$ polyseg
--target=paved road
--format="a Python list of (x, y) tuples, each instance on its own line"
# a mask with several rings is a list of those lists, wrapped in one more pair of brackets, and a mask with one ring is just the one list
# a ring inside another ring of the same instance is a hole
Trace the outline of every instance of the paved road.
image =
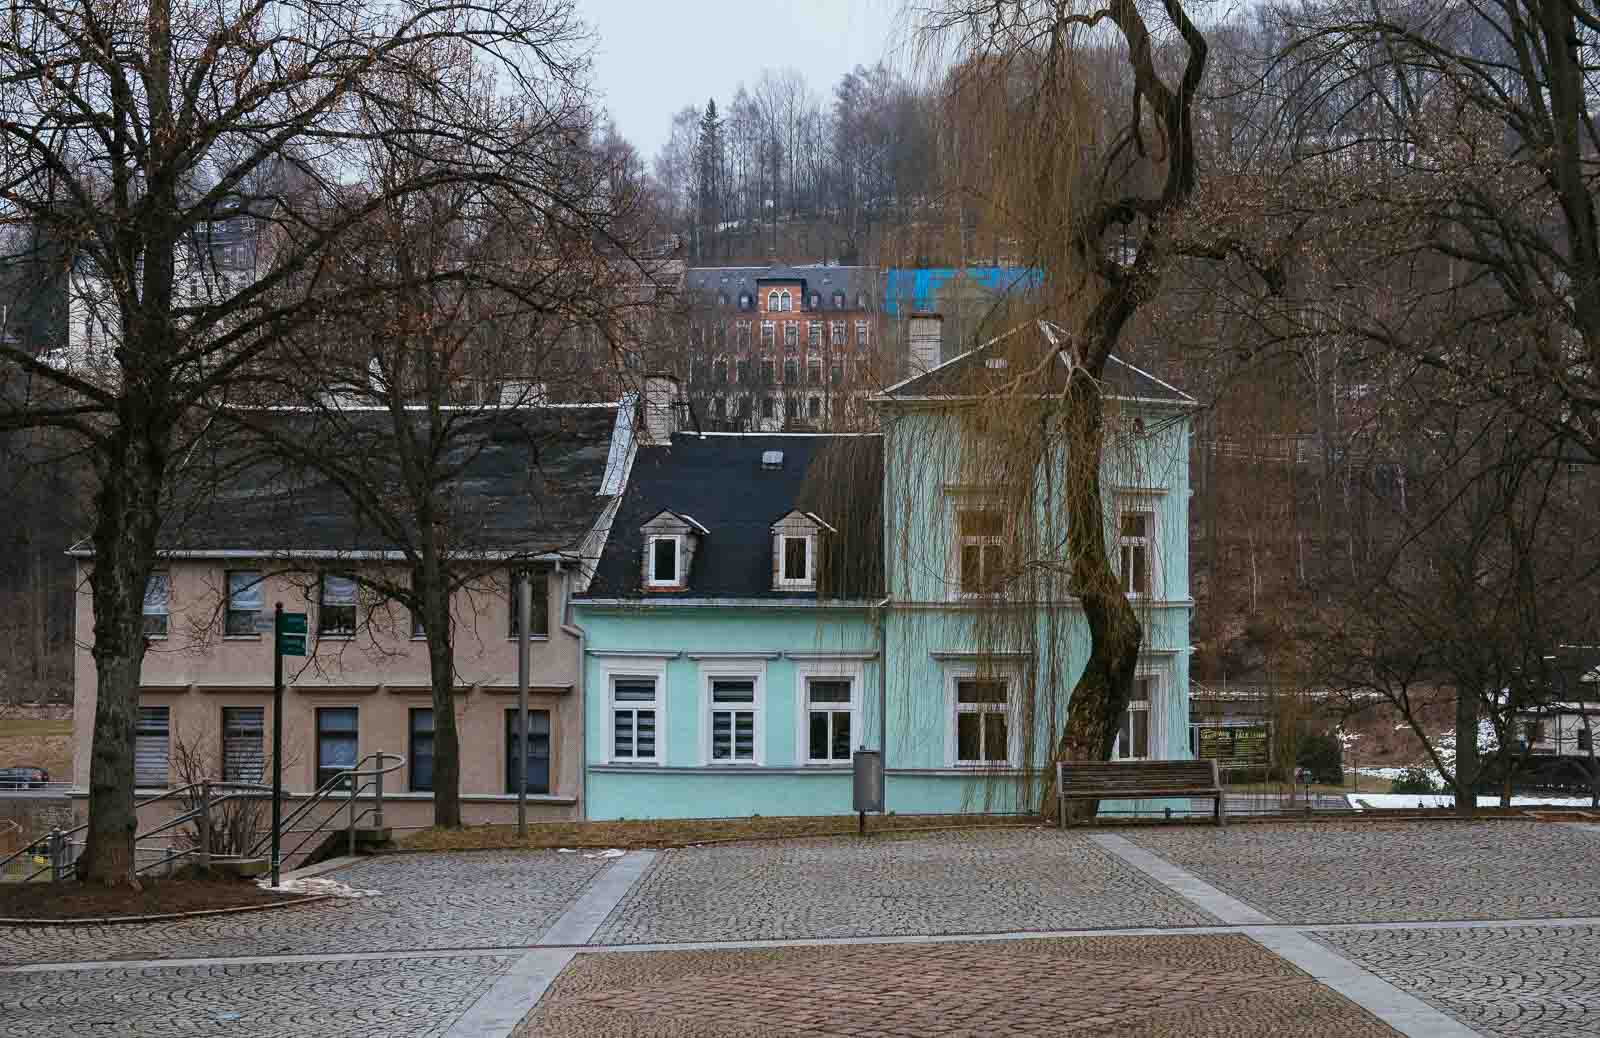
[(393, 856), (366, 861), (333, 876), (380, 897), (181, 923), (0, 930), (0, 960), (28, 964), (0, 974), (0, 1038), (77, 1035), (341, 1038), (402, 1034), (462, 1038), (505, 1038), (531, 1008), (520, 1034), (980, 1034), (1216, 1036), (1292, 1033), (1327, 1038), (1393, 1035), (1600, 1038), (1600, 833), (1552, 824), (1501, 822), (1287, 824), (1122, 830), (1118, 841), (1091, 833), (1011, 830), (853, 840), (804, 840), (677, 850), (608, 862), (552, 852)]

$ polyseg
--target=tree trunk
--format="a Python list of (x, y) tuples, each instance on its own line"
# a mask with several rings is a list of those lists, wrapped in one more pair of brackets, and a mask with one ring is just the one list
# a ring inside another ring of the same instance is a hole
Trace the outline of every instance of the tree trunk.
[(1453, 782), (1456, 796), (1455, 807), (1456, 813), (1464, 817), (1474, 816), (1476, 807), (1476, 787), (1479, 775), (1478, 729), (1479, 721), (1479, 702), (1476, 695), (1457, 688), (1455, 718), (1456, 754), (1453, 770)]
[[(1129, 702), (1143, 634), (1142, 627), (1112, 567), (1106, 547), (1100, 469), (1104, 435), (1103, 403), (1097, 382), (1079, 374), (1069, 385), (1065, 420), (1066, 468), (1066, 500), (1073, 515), (1067, 529), (1073, 588), (1079, 598), (1090, 631), (1091, 653), (1072, 691), (1066, 721), (1046, 775), (1041, 813), (1049, 817), (1055, 812), (1055, 761), (1101, 761), (1109, 759), (1121, 715)], [(1092, 819), (1098, 811), (1098, 801), (1077, 801), (1070, 806), (1071, 820)]]
[(88, 819), (84, 850), (77, 863), (77, 874), (83, 881), (107, 885), (137, 885), (134, 845), (138, 822), (135, 806), (134, 744), (142, 660), (146, 646), (143, 629), (143, 600), (154, 557), (165, 465), (161, 448), (150, 445), (149, 440), (123, 432), (97, 460), (101, 465), (93, 541), (95, 556), (89, 578), (94, 612), (92, 655), (96, 666), (97, 696), (90, 761)]
[[(433, 740), (434, 765), (433, 771), (434, 826), (459, 829), (462, 825), (460, 807), (460, 755), (453, 696), (455, 678), (449, 595), (443, 576), (435, 562), (431, 567), (425, 560), (422, 593), (424, 602), (425, 630), (429, 655), (434, 729)], [(434, 570), (431, 576), (425, 572), (430, 568)]]

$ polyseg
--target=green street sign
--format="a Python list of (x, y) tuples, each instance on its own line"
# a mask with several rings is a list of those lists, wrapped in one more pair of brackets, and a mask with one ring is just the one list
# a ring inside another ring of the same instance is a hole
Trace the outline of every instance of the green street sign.
[(304, 635), (307, 633), (307, 613), (290, 613), (286, 612), (281, 615), (281, 624), (278, 634)]
[(302, 634), (280, 634), (277, 639), (277, 648), (280, 655), (287, 656), (306, 656), (306, 637)]

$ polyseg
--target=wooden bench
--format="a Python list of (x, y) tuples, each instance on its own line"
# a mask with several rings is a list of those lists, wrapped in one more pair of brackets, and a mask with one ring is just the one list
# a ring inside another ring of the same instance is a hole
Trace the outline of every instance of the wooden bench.
[(1058, 822), (1064, 827), (1067, 823), (1066, 802), (1073, 800), (1113, 800), (1179, 797), (1192, 798), (1211, 798), (1214, 802), (1214, 819), (1219, 826), (1227, 824), (1224, 794), (1216, 762), (1212, 759), (1147, 761), (1094, 762), (1057, 762)]

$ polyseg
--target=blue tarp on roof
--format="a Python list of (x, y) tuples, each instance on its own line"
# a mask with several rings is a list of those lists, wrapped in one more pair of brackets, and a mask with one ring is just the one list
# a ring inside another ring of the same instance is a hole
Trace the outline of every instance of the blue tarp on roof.
[(946, 285), (953, 280), (970, 280), (984, 291), (997, 295), (1037, 288), (1042, 282), (1043, 272), (1033, 268), (996, 266), (957, 268), (889, 268), (884, 273), (884, 295), (883, 313), (892, 317), (908, 316), (915, 311), (937, 311)]

